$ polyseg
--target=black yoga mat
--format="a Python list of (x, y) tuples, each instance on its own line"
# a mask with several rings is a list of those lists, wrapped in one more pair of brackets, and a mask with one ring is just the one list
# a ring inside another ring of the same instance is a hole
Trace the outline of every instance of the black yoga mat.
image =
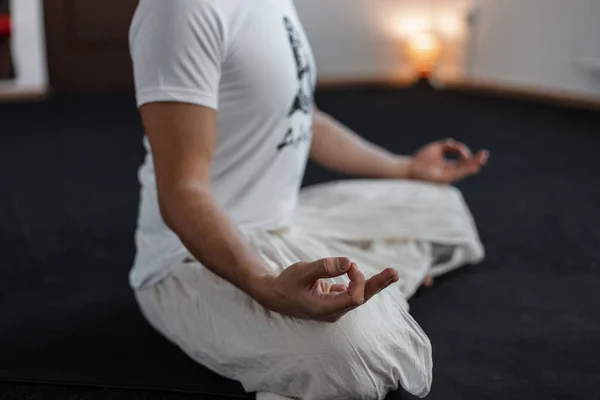
[(0, 328), (0, 380), (133, 388), (163, 389), (207, 394), (209, 399), (218, 394), (230, 397), (247, 397), (240, 384), (223, 379), (191, 361), (149, 327), (139, 312), (127, 283), (127, 276), (134, 254), (132, 237), (137, 212), (138, 190), (136, 171), (142, 159), (141, 132), (130, 96), (112, 98), (95, 98), (55, 100), (36, 104), (0, 105), (3, 133), (0, 158), (3, 192), (1, 197)]
[[(434, 351), (434, 384), (430, 399), (600, 399), (600, 259), (598, 250), (600, 218), (600, 157), (600, 116), (593, 113), (421, 88), (412, 90), (349, 90), (318, 93), (319, 105), (368, 138), (396, 152), (411, 152), (425, 142), (449, 136), (492, 151), (490, 165), (481, 175), (459, 184), (476, 218), (487, 250), (487, 261), (438, 280), (433, 289), (421, 291), (411, 302), (412, 313), (432, 339)], [(192, 398), (249, 398), (237, 382), (228, 381), (200, 367), (155, 333), (140, 316), (126, 281), (133, 256), (133, 239), (138, 197), (136, 173), (143, 156), (139, 122), (131, 95), (59, 98), (36, 104), (0, 104), (0, 380), (20, 383), (0, 384), (0, 397), (25, 398), (24, 392), (51, 390), (30, 382), (78, 385), (53, 389), (54, 398), (180, 398), (166, 393), (117, 397), (114, 390), (88, 388), (120, 388), (170, 390), (197, 394)], [(305, 184), (340, 178), (310, 164)], [(390, 398), (407, 398), (396, 392)]]

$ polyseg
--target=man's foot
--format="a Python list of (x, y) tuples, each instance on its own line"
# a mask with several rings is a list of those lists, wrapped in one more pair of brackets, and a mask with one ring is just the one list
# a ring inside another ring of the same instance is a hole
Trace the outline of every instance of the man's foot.
[(429, 288), (433, 286), (433, 279), (430, 275), (426, 276), (423, 282), (423, 286), (427, 288)]

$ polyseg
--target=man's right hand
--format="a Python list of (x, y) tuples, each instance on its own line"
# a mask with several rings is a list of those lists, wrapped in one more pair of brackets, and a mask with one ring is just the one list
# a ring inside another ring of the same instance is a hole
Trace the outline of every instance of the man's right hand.
[[(336, 322), (347, 313), (363, 304), (371, 298), (392, 284), (398, 281), (398, 274), (394, 269), (389, 268), (367, 280), (355, 264), (348, 259), (349, 258), (327, 258), (311, 262), (301, 262), (293, 265), (286, 269), (278, 275), (267, 275), (257, 281), (253, 297), (262, 305), (268, 309), (288, 316), (325, 322)], [(325, 279), (339, 276), (347, 274), (350, 281), (348, 285), (332, 284)]]

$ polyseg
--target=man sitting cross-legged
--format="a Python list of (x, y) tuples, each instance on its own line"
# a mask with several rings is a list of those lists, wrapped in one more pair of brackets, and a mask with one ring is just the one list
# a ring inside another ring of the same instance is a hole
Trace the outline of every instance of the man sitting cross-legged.
[[(291, 0), (141, 0), (131, 26), (131, 47), (136, 83), (137, 99), (146, 132), (147, 157), (140, 170), (141, 200), (136, 238), (137, 254), (130, 278), (142, 311), (153, 326), (197, 362), (228, 378), (239, 380), (248, 391), (305, 399), (380, 399), (400, 385), (419, 397), (428, 394), (432, 378), (431, 346), (428, 338), (409, 314), (406, 301), (425, 280), (468, 263), (480, 262), (484, 253), (473, 220), (458, 190), (447, 185), (475, 173), (487, 162), (487, 151), (472, 155), (466, 146), (449, 139), (431, 143), (412, 156), (397, 156), (369, 143), (315, 107), (313, 100), (316, 71), (310, 48)], [(373, 179), (330, 183), (299, 190), (308, 158), (332, 170)], [(454, 163), (444, 158), (448, 152), (460, 156)]]

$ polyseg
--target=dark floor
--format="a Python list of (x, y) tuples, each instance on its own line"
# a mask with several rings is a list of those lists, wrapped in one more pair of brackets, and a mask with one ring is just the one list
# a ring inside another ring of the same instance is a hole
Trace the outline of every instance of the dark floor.
[[(600, 114), (466, 94), (419, 89), (407, 90), (368, 89), (323, 92), (318, 95), (319, 105), (368, 138), (397, 152), (412, 152), (425, 142), (449, 136), (468, 142), (473, 148), (487, 147), (491, 152), (490, 164), (481, 175), (459, 184), (477, 221), (487, 252), (487, 261), (437, 281), (434, 289), (422, 291), (411, 301), (412, 313), (433, 341), (435, 372), (431, 399), (528, 399), (600, 400)], [(0, 383), (0, 399), (209, 399), (219, 392), (242, 395), (239, 386), (202, 371), (149, 329), (137, 311), (125, 278), (134, 253), (132, 238), (138, 197), (136, 170), (142, 159), (141, 130), (131, 96), (82, 96), (60, 98), (37, 104), (0, 104), (0, 380), (77, 383), (84, 386), (53, 386), (24, 383)], [(307, 170), (306, 184), (340, 178), (312, 165)], [(155, 389), (174, 389), (204, 393), (191, 395), (145, 390), (107, 389), (113, 386)]]

